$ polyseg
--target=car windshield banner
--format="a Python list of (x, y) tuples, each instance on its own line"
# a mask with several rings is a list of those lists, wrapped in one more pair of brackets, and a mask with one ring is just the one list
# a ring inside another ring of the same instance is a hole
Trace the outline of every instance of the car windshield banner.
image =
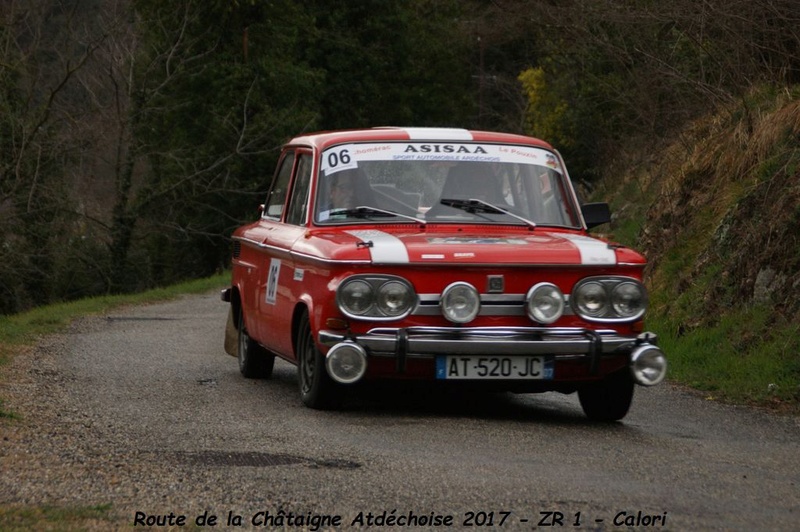
[(448, 161), (459, 162), (463, 161), (526, 164), (547, 167), (562, 173), (558, 160), (552, 152), (541, 148), (525, 146), (449, 142), (411, 142), (357, 143), (340, 145), (330, 148), (323, 153), (321, 161), (321, 169), (327, 176), (343, 170), (357, 168), (360, 162), (375, 161)]

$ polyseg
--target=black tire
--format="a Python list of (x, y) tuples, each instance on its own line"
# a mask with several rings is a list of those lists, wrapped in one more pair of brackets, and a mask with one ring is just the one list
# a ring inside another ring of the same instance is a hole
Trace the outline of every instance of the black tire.
[(607, 377), (604, 380), (586, 385), (578, 390), (579, 401), (586, 416), (592, 421), (613, 422), (624, 418), (628, 412), (631, 404), (634, 392), (634, 382), (629, 370), (626, 368)]
[(331, 379), (326, 370), (323, 356), (316, 346), (311, 329), (307, 314), (301, 317), (297, 341), (298, 380), (300, 395), (303, 404), (311, 408), (321, 410), (339, 409), (342, 403), (342, 388)]
[(275, 355), (270, 353), (249, 336), (245, 324), (243, 312), (240, 308), (239, 313), (237, 351), (240, 372), (245, 378), (256, 379), (266, 379), (271, 377), (273, 371), (275, 359)]

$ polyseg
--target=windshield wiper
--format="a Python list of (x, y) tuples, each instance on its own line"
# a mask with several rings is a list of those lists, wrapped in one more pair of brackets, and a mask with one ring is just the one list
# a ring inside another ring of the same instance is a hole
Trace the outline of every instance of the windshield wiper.
[(455, 208), (460, 209), (472, 214), (502, 214), (507, 215), (524, 223), (532, 229), (535, 229), (536, 223), (490, 203), (477, 199), (450, 199), (444, 198), (440, 200), (441, 204)]
[(356, 206), (358, 207), (347, 209), (336, 209), (330, 212), (333, 215), (338, 215), (357, 218), (367, 218), (384, 216), (391, 217), (398, 217), (406, 219), (425, 226), (427, 224), (424, 220), (411, 216), (369, 206)]

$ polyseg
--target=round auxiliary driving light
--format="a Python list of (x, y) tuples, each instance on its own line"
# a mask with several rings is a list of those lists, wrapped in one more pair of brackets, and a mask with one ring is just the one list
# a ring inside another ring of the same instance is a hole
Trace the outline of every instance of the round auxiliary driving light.
[(367, 356), (365, 350), (358, 344), (351, 342), (343, 342), (333, 346), (326, 355), (325, 361), (326, 369), (331, 378), (335, 381), (342, 384), (348, 384), (355, 383), (363, 377), (366, 371), (367, 365)]
[(550, 324), (558, 320), (563, 314), (565, 303), (564, 297), (560, 289), (556, 286), (550, 283), (539, 283), (531, 288), (526, 296), (527, 306), (527, 313), (530, 319), (541, 324)]
[(658, 347), (648, 344), (644, 344), (635, 348), (631, 356), (630, 366), (634, 379), (636, 383), (645, 386), (652, 386), (658, 384), (664, 379), (667, 369), (667, 363), (665, 355)]
[(455, 282), (446, 287), (442, 294), (440, 305), (444, 316), (450, 321), (454, 323), (467, 323), (473, 320), (477, 315), (480, 310), (480, 297), (475, 287), (465, 282)]

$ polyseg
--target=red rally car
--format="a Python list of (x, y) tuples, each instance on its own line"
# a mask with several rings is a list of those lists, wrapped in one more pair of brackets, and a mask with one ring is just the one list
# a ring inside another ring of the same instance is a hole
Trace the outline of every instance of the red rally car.
[(585, 415), (594, 420), (619, 420), (628, 413), (635, 384), (654, 386), (664, 378), (667, 363), (654, 334), (642, 331), (647, 297), (641, 278), (646, 259), (632, 249), (588, 236), (588, 229), (611, 220), (607, 203), (579, 204), (561, 156), (548, 143), (527, 136), (446, 128), (377, 128), (302, 135), (286, 143), (259, 219), (233, 232), (232, 285), (221, 294), (230, 305), (225, 351), (238, 358), (241, 373), (248, 378), (269, 378), (276, 356), (297, 365), (301, 400), (309, 407), (322, 409), (339, 407), (345, 388), (361, 381), (381, 379), (412, 379), (519, 392), (577, 392)]

